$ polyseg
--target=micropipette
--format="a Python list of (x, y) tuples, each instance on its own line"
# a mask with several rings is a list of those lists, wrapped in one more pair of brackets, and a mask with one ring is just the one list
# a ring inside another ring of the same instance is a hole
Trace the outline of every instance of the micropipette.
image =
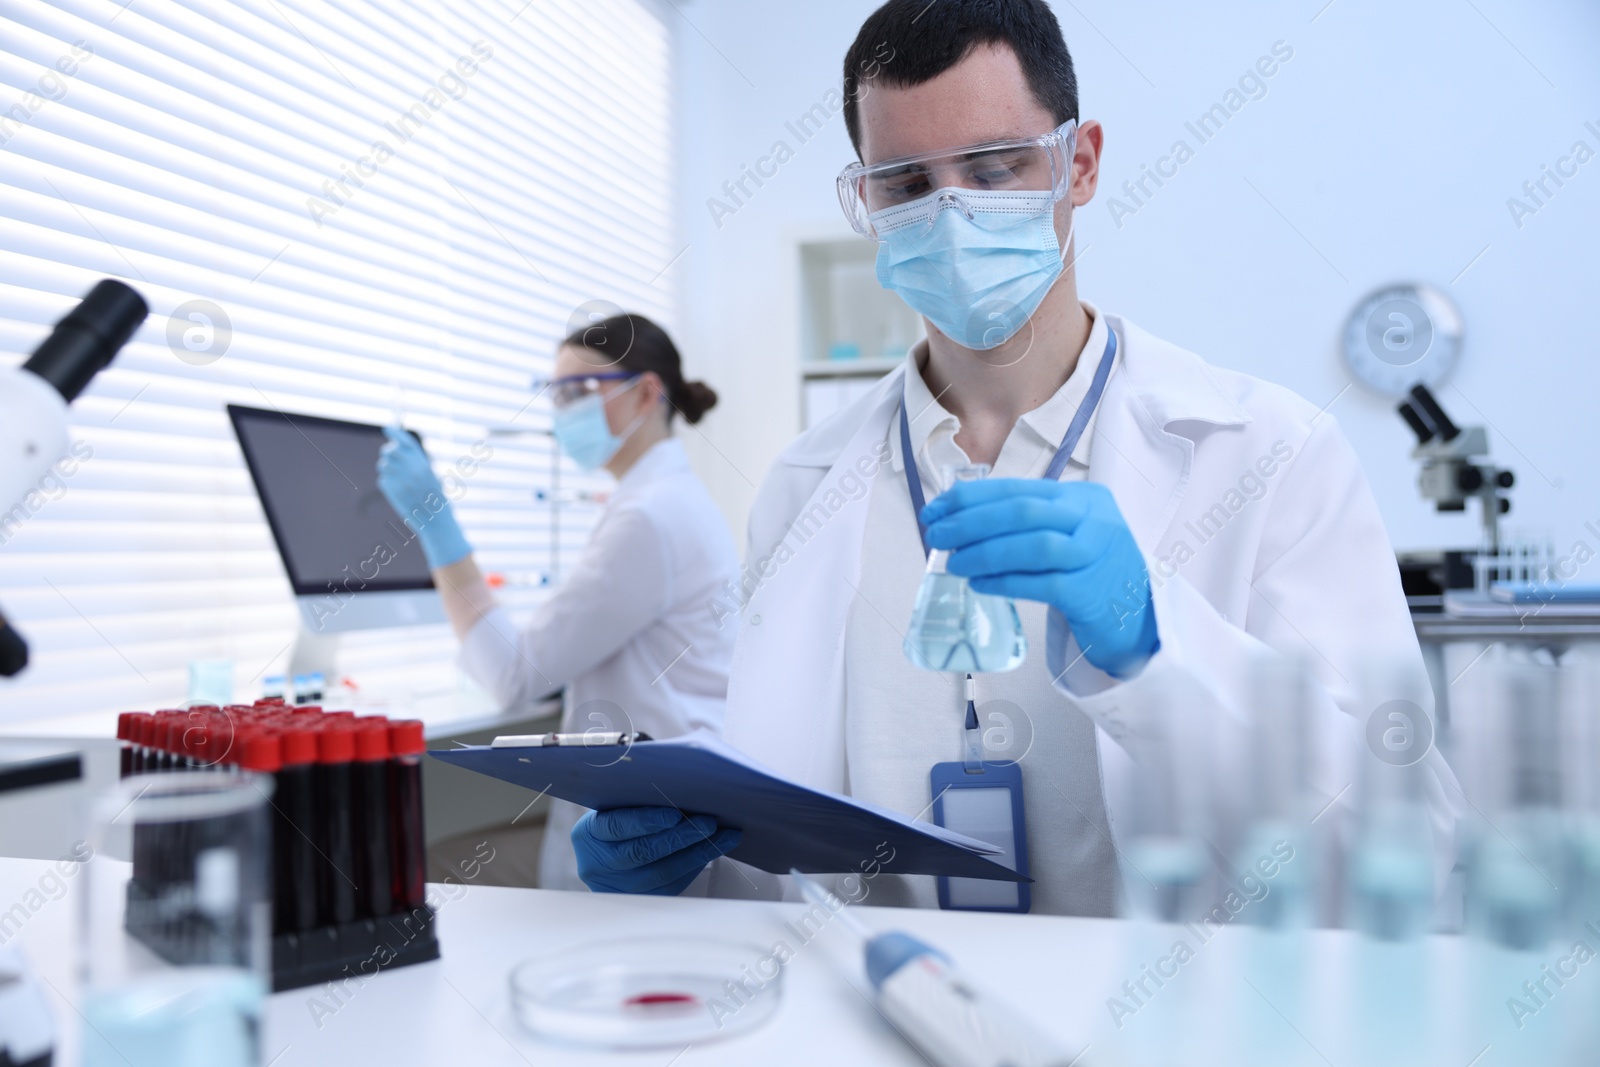
[(847, 928), (864, 942), (866, 973), (875, 990), (877, 1007), (905, 1038), (938, 1067), (1091, 1067), (1086, 1059), (1069, 1057), (1031, 1024), (966, 981), (944, 954), (904, 932), (874, 933), (845, 910), (845, 902), (796, 869), (789, 872), (807, 899), (840, 917)]

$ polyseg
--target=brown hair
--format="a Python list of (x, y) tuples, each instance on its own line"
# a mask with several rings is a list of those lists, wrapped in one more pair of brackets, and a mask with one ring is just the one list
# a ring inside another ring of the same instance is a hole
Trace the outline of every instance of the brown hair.
[(717, 402), (717, 394), (704, 382), (684, 380), (679, 352), (667, 333), (653, 321), (640, 314), (619, 314), (576, 330), (564, 340), (563, 346), (584, 349), (600, 358), (588, 361), (598, 369), (617, 369), (639, 373), (653, 372), (661, 379), (670, 408), (669, 422), (674, 412), (681, 413), (689, 424), (697, 423)]

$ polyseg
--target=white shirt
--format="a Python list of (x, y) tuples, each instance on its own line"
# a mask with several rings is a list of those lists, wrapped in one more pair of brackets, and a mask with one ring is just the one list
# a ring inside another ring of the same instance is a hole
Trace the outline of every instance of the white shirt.
[[(845, 735), (849, 793), (862, 799), (926, 819), (931, 818), (930, 768), (937, 763), (961, 759), (965, 712), (963, 676), (920, 669), (906, 661), (901, 645), (925, 562), (904, 474), (897, 413), (888, 430), (892, 472), (874, 479), (865, 528), (860, 579), (848, 617), (845, 648)], [(1018, 761), (1022, 771), (1034, 913), (1110, 916), (1117, 907), (1117, 872), (1102, 793), (1094, 724), (1053, 686), (1046, 655), (1046, 605), (1016, 601), (1029, 647), (1026, 662), (1013, 672), (976, 675), (976, 704), (988, 759)], [(1094, 323), (1072, 375), (1048, 401), (1021, 417), (1002, 445), (991, 478), (1042, 478), (1086, 394), (1106, 346), (1106, 320), (1086, 306)], [(904, 378), (910, 437), (927, 499), (942, 491), (942, 468), (971, 462), (953, 439), (961, 424), (935, 397), (924, 381), (925, 344), (909, 354)], [(873, 882), (872, 903), (938, 907), (933, 877), (886, 875)], [(1078, 440), (1061, 481), (1086, 479), (1093, 421)]]
[[(607, 730), (640, 731), (661, 739), (701, 728), (721, 730), (737, 620), (721, 607), (740, 569), (737, 552), (726, 523), (690, 465), (680, 442), (670, 438), (654, 445), (626, 472), (602, 512), (584, 552), (520, 631), (503, 608), (492, 609), (466, 636), (461, 649), (461, 667), (509, 709), (566, 686), (563, 731)], [(583, 808), (553, 799), (541, 859), (541, 886), (582, 890), (568, 834)]]

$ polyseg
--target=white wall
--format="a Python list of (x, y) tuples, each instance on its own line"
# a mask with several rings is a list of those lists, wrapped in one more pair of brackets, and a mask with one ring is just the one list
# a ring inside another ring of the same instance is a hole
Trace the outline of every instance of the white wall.
[[(1512, 526), (1554, 535), (1564, 549), (1581, 536), (1599, 550), (1600, 492), (1590, 421), (1600, 379), (1592, 324), (1600, 218), (1600, 157), (1590, 162), (1519, 228), (1506, 201), (1581, 140), (1600, 153), (1600, 89), (1600, 9), (1585, 0), (1236, 0), (1228, 4), (1076, 2), (1055, 5), (1079, 71), (1083, 115), (1107, 126), (1102, 192), (1078, 217), (1080, 294), (1222, 364), (1285, 384), (1336, 414), (1360, 454), (1399, 548), (1474, 543), (1477, 516), (1437, 516), (1416, 497), (1410, 435), (1388, 401), (1352, 386), (1335, 346), (1346, 314), (1367, 291), (1394, 280), (1426, 280), (1448, 291), (1462, 309), (1468, 335), (1460, 369), (1439, 395), (1459, 423), (1487, 422), (1495, 460), (1517, 471)], [(678, 4), (680, 187), (686, 253), (677, 266), (681, 339), (692, 369), (721, 391), (725, 403), (690, 441), (699, 467), (740, 534), (756, 483), (798, 425), (798, 314), (793, 243), (801, 234), (848, 234), (834, 198), (833, 177), (852, 158), (841, 115), (803, 146), (784, 125), (839, 87), (842, 57), (872, 1), (816, 0), (807, 4), (697, 0)], [(1294, 54), (1247, 105), (1134, 215), (1113, 220), (1109, 198), (1188, 133), (1185, 129), (1280, 39)], [(714, 224), (706, 201), (782, 138), (797, 154), (737, 213)]]

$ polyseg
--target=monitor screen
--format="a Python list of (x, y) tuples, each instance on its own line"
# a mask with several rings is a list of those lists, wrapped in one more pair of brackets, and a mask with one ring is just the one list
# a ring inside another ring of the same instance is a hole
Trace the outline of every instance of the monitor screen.
[(352, 592), (432, 589), (428, 563), (417, 541), (376, 485), (376, 463), (385, 440), (381, 427), (228, 404), (228, 411), (293, 590), (298, 595), (328, 594), (333, 588)]

